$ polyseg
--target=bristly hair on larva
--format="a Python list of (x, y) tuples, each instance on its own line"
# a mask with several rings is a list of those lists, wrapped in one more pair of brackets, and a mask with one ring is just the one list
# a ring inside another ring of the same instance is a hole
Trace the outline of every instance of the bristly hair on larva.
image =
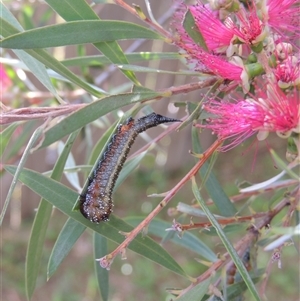
[(125, 124), (120, 124), (117, 129), (115, 134), (113, 135), (97, 165), (89, 179), (89, 183), (80, 196), (80, 210), (84, 217), (95, 223), (98, 223), (102, 221), (108, 221), (113, 208), (112, 194), (116, 181), (126, 159), (131, 147), (139, 133), (163, 123), (176, 122), (181, 122), (181, 120), (176, 119), (163, 116), (155, 113), (152, 113), (141, 118), (136, 121), (131, 117), (126, 120)]

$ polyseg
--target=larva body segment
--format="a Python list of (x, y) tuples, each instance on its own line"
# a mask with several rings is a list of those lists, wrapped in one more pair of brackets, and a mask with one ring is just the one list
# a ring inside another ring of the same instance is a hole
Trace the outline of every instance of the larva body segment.
[(82, 193), (80, 197), (80, 210), (83, 215), (92, 222), (97, 223), (104, 221), (108, 221), (113, 208), (112, 194), (114, 186), (132, 145), (134, 142), (138, 134), (149, 128), (154, 127), (162, 123), (175, 122), (182, 122), (179, 120), (162, 116), (155, 113), (152, 113), (139, 119), (135, 123), (133, 118), (129, 117), (124, 125), (119, 125), (116, 132), (112, 137), (111, 140), (93, 172), (88, 185)]

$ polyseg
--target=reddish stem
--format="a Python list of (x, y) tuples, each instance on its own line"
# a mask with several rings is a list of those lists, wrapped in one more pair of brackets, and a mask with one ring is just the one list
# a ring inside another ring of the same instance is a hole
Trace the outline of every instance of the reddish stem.
[[(255, 218), (258, 218), (263, 217), (269, 213), (267, 212), (261, 212), (248, 216), (235, 216), (230, 218), (218, 219), (218, 223), (224, 225), (226, 225), (239, 222), (244, 222), (249, 221)], [(182, 231), (200, 228), (204, 228), (212, 226), (210, 225), (212, 224), (208, 221), (206, 222), (199, 223), (195, 223), (191, 222), (192, 223), (184, 225), (180, 225), (180, 227)]]
[[(287, 206), (291, 205), (291, 202), (294, 208), (299, 205), (299, 186), (293, 190), (290, 196), (285, 198), (276, 205), (274, 209), (270, 210), (263, 218), (259, 218), (252, 226), (248, 228), (248, 233), (237, 243), (234, 246), (237, 252), (240, 256), (245, 253), (246, 249), (255, 241), (258, 239), (260, 233), (259, 230), (269, 225), (274, 217), (278, 214)], [(201, 275), (189, 286), (181, 292), (180, 296), (181, 296), (192, 288), (199, 283), (205, 280), (214, 274), (217, 270), (225, 265), (229, 266), (233, 263), (231, 262), (229, 253), (225, 253), (222, 257), (222, 259), (220, 259), (215, 262)]]
[(149, 225), (151, 221), (168, 203), (173, 197), (183, 186), (187, 182), (194, 176), (208, 159), (219, 147), (223, 141), (221, 140), (216, 140), (213, 144), (203, 155), (201, 159), (198, 162), (190, 171), (174, 188), (169, 191), (165, 197), (149, 215), (136, 227), (129, 233), (126, 234), (126, 238), (114, 251), (102, 258), (98, 260), (101, 266), (108, 269), (110, 265), (115, 256), (123, 252), (128, 246), (133, 239), (145, 228)]

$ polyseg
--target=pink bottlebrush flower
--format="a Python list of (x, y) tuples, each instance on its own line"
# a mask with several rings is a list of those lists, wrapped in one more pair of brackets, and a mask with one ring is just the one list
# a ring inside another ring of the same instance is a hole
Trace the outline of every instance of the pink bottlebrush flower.
[[(186, 57), (189, 62), (195, 66), (195, 70), (202, 72), (210, 72), (215, 74), (225, 79), (234, 80), (240, 82), (241, 80), (242, 73), (245, 69), (243, 67), (235, 64), (233, 64), (224, 59), (220, 56), (214, 55), (206, 52), (198, 45), (190, 39), (184, 38), (186, 39), (176, 39), (176, 45), (178, 46), (186, 52)], [(185, 43), (186, 40), (190, 43)]]
[(214, 55), (206, 52), (200, 45), (196, 44), (183, 27), (182, 24), (186, 10), (186, 6), (182, 5), (179, 10), (175, 14), (175, 20), (173, 24), (177, 33), (174, 41), (177, 46), (186, 52), (186, 58), (189, 63), (193, 65), (195, 70), (202, 72), (213, 73), (223, 78), (240, 82), (242, 74), (244, 70), (243, 67), (236, 64), (233, 64), (224, 59), (220, 56)]
[[(190, 48), (194, 47), (195, 43), (192, 38), (188, 35), (182, 24), (183, 21), (185, 17), (185, 14), (187, 10), (187, 8), (185, 4), (181, 3), (174, 15), (174, 18), (171, 24), (175, 29), (176, 31), (175, 44), (180, 43), (187, 46), (189, 48)], [(200, 49), (203, 49), (198, 46)]]
[(249, 91), (250, 86), (249, 81), (250, 76), (247, 70), (242, 61), (239, 57), (235, 57), (231, 58), (232, 63), (224, 59), (220, 56), (214, 55), (203, 51), (201, 47), (194, 43), (193, 46), (189, 46), (181, 41), (177, 40), (177, 45), (186, 52), (186, 58), (189, 63), (193, 65), (195, 70), (206, 73), (212, 73), (222, 78), (234, 81), (238, 84), (241, 84), (245, 93)]
[(239, 82), (243, 81), (242, 80), (242, 74), (244, 71), (243, 65), (241, 60), (237, 60), (240, 64), (234, 62), (234, 63), (229, 62), (220, 56), (214, 55), (204, 52), (200, 53), (196, 51), (185, 49), (187, 53), (191, 55), (191, 58), (195, 60), (197, 64), (196, 70), (203, 71), (203, 66), (211, 72), (223, 78)]
[(207, 46), (210, 51), (219, 52), (224, 52), (228, 47), (231, 43), (234, 36), (234, 32), (223, 24), (218, 18), (216, 12), (214, 12), (205, 6), (199, 3), (200, 4), (189, 6), (189, 9), (195, 20), (195, 22), (204, 39)]
[(242, 5), (236, 15), (237, 19), (237, 23), (236, 25), (230, 17), (226, 18), (224, 24), (219, 18), (219, 12), (210, 10), (209, 6), (205, 6), (200, 2), (197, 4), (186, 7), (192, 14), (195, 20), (196, 25), (201, 33), (210, 52), (225, 52), (232, 44), (237, 37), (242, 42), (248, 45), (255, 45), (263, 40), (266, 35), (263, 24), (257, 16), (255, 3), (254, 2), (247, 12)]
[(283, 34), (287, 32), (298, 39), (300, 35), (300, 17), (299, 19), (300, 11), (299, 0), (266, 0), (266, 6), (263, 12), (263, 18), (273, 30), (281, 36), (287, 37)]
[(293, 51), (293, 46), (289, 43), (284, 42), (280, 42), (275, 46), (274, 55), (275, 55), (277, 60), (279, 61), (283, 61), (284, 60), (290, 55), (292, 55)]
[(284, 89), (295, 86), (299, 86), (300, 84), (300, 62), (298, 58), (294, 56), (290, 56), (282, 62), (277, 65), (274, 74), (279, 87), (283, 89)]
[[(239, 31), (236, 27), (228, 28), (231, 26), (226, 26), (217, 18), (217, 14), (206, 7), (199, 3), (198, 5), (191, 6), (181, 5), (179, 9), (175, 14), (174, 20), (172, 24), (175, 28), (177, 34), (175, 35), (174, 43), (184, 51), (186, 59), (196, 71), (207, 73), (212, 73), (224, 79), (227, 79), (233, 81), (237, 84), (242, 84), (243, 90), (248, 93), (249, 87), (249, 78), (253, 76), (245, 66), (243, 60), (238, 57), (233, 57), (229, 59), (226, 57), (221, 55), (217, 55), (211, 52), (226, 51), (231, 54), (234, 53), (233, 49), (232, 40), (236, 38), (235, 31)], [(193, 16), (196, 24), (203, 37), (208, 48), (208, 52), (191, 38), (183, 26), (183, 22), (187, 10), (189, 10)], [(251, 37), (247, 36), (247, 41), (252, 42), (261, 35), (261, 31), (255, 30), (256, 35)], [(245, 12), (243, 9), (243, 12), (238, 13), (245, 24), (246, 18), (242, 17)], [(258, 19), (256, 15), (252, 19), (256, 22)], [(243, 33), (244, 33), (243, 37), (246, 38), (246, 32), (244, 29)], [(251, 26), (247, 22), (247, 26)], [(242, 37), (242, 32), (239, 33)]]
[(226, 145), (222, 150), (228, 150), (234, 147), (256, 133), (258, 140), (264, 140), (269, 132), (275, 132), (282, 136), (287, 136), (293, 132), (300, 133), (300, 104), (299, 93), (284, 94), (281, 90), (272, 86), (268, 89), (268, 93), (262, 98), (250, 99), (235, 101), (234, 103), (212, 100), (203, 107), (208, 112), (217, 116), (208, 120), (208, 124), (204, 125), (199, 125), (199, 127), (211, 129), (221, 139), (231, 139), (230, 144)]
[(276, 66), (273, 72), (278, 85), (282, 89), (286, 89), (290, 87), (295, 87), (300, 85), (300, 59), (294, 54), (293, 50), (293, 46), (289, 43), (280, 43), (276, 45), (274, 54), (276, 59), (275, 66)]
[(2, 64), (0, 62), (0, 91), (4, 92), (5, 91), (9, 89), (9, 88), (12, 84), (11, 80), (8, 76)]
[(252, 7), (249, 8), (249, 11), (246, 11), (242, 5), (240, 9), (236, 14), (239, 21), (239, 27), (234, 23), (230, 17), (225, 20), (225, 24), (240, 41), (248, 45), (255, 45), (260, 42), (265, 38), (266, 34), (264, 30), (264, 26), (258, 17), (256, 11), (256, 7), (254, 3), (252, 3)]

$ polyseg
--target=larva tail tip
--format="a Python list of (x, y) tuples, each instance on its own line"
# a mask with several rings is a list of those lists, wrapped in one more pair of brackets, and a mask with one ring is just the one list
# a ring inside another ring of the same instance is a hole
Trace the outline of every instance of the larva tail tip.
[(177, 119), (164, 116), (158, 114), (154, 114), (156, 115), (156, 119), (160, 122), (158, 123), (174, 122), (182, 122), (181, 120)]

